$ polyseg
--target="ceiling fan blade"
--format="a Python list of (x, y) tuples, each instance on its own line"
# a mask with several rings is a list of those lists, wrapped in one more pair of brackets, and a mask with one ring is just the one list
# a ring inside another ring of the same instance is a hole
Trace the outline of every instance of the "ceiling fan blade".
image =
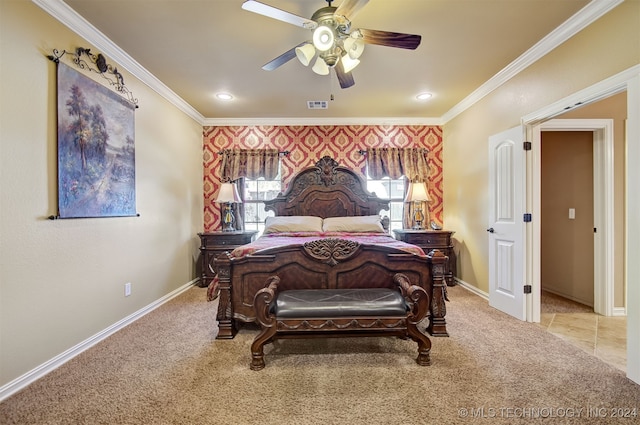
[(301, 27), (307, 29), (314, 29), (318, 26), (316, 22), (268, 5), (254, 0), (247, 0), (242, 5), (242, 9), (266, 16), (275, 19)]
[(343, 16), (348, 19), (351, 20), (356, 13), (363, 7), (367, 4), (369, 0), (344, 0), (337, 8), (333, 15)]
[(350, 71), (349, 73), (345, 72), (343, 66), (342, 61), (340, 61), (334, 68), (339, 82), (342, 89), (348, 88), (354, 85), (355, 83), (353, 76)]
[(301, 46), (308, 42), (303, 42), (298, 45), (294, 47), (262, 66), (263, 70), (271, 71), (275, 69), (296, 57), (295, 49)]
[(398, 48), (401, 48), (415, 50), (420, 44), (421, 40), (421, 36), (417, 35), (384, 31), (365, 29), (358, 29), (358, 31), (362, 37), (362, 40), (366, 43)]

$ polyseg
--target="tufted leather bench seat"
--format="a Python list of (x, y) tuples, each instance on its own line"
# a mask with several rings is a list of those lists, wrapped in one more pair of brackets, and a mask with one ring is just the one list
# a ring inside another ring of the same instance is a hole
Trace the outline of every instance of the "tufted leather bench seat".
[(417, 363), (424, 366), (429, 365), (431, 343), (428, 337), (417, 329), (417, 325), (427, 314), (429, 303), (428, 294), (420, 287), (412, 284), (404, 274), (398, 273), (392, 277), (397, 288), (319, 289), (289, 290), (278, 292), (279, 276), (272, 276), (267, 279), (267, 287), (257, 292), (254, 302), (257, 317), (262, 329), (253, 341), (251, 349), (252, 355), (251, 369), (259, 370), (265, 367), (263, 349), (264, 345), (278, 338), (301, 338), (347, 336), (398, 336), (412, 339), (418, 343), (418, 352)]
[(271, 311), (279, 318), (300, 318), (309, 317), (310, 314), (316, 317), (367, 316), (404, 316), (410, 307), (399, 291), (386, 288), (368, 288), (366, 289), (347, 289), (287, 290), (278, 293)]

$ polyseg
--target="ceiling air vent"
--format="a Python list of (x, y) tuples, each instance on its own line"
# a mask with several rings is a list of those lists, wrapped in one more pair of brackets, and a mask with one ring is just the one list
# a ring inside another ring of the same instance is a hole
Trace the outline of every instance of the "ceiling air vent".
[(308, 109), (328, 109), (328, 102), (326, 101), (308, 101)]

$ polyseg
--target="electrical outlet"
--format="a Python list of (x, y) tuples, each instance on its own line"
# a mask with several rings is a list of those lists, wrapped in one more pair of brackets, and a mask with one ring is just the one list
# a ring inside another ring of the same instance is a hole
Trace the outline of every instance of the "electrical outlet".
[(128, 282), (126, 283), (125, 284), (125, 289), (124, 293), (125, 297), (127, 297), (131, 295), (131, 284), (132, 283)]

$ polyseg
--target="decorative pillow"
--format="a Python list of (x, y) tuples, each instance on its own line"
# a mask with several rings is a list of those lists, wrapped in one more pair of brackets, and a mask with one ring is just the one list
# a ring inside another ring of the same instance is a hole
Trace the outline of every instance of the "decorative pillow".
[(314, 216), (281, 216), (277, 217), (266, 217), (264, 234), (286, 232), (322, 232), (322, 218)]
[(336, 217), (325, 218), (323, 221), (323, 231), (328, 232), (334, 231), (339, 232), (367, 232), (386, 233), (382, 225), (380, 217), (377, 215), (372, 215), (370, 216)]

